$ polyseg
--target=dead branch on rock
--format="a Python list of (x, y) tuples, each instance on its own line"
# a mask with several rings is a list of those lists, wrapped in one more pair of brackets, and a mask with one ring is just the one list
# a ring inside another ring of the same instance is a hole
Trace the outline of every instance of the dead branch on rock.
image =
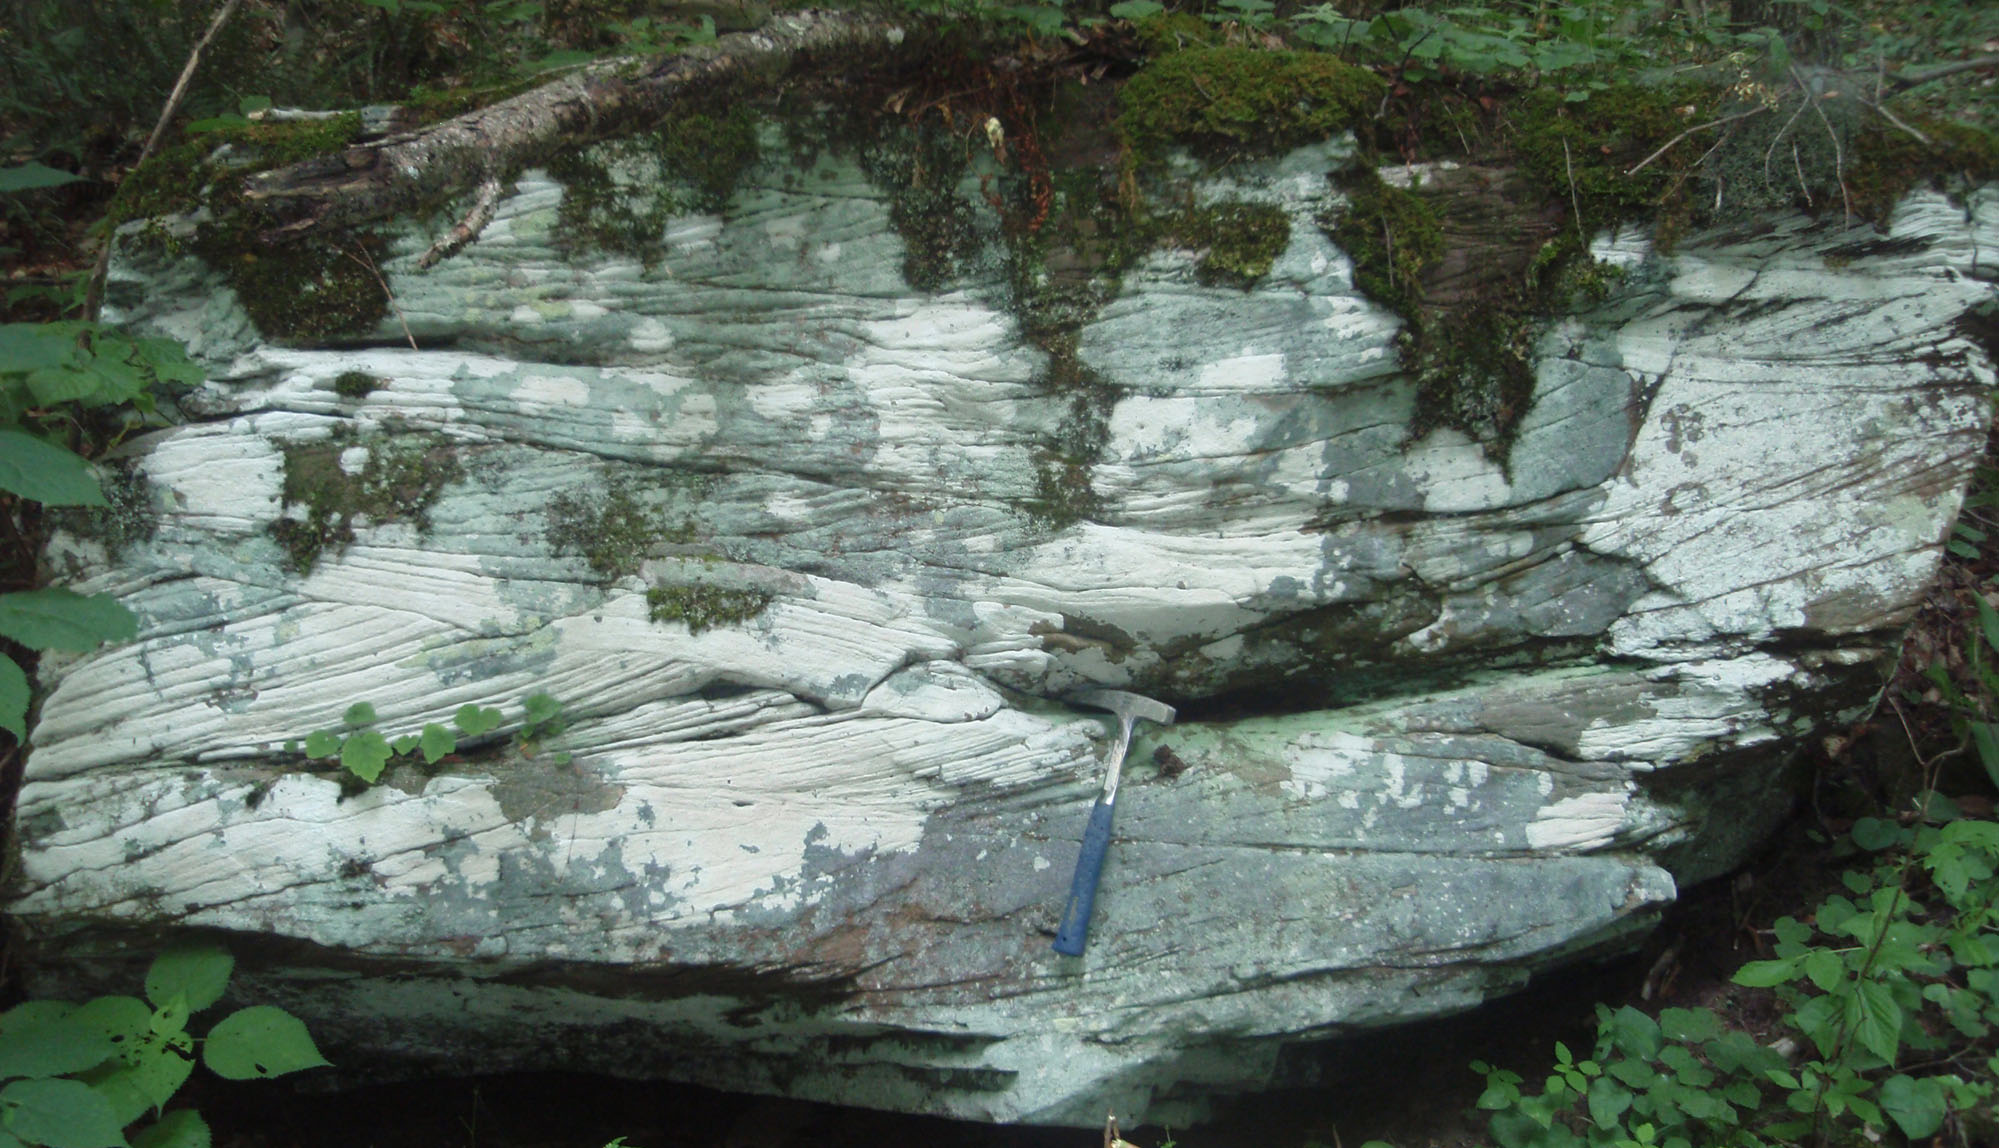
[[(433, 202), (501, 181), (509, 173), (539, 162), (559, 147), (572, 147), (660, 117), (676, 98), (690, 92), (712, 93), (746, 81), (768, 80), (809, 59), (836, 56), (877, 59), (906, 41), (902, 24), (873, 14), (812, 10), (777, 15), (756, 31), (733, 33), (658, 60), (613, 60), (596, 63), (528, 92), (417, 131), (351, 147), (336, 160), (309, 161), (246, 178), (243, 203), (269, 217), (266, 239), (293, 239), (390, 217), (416, 203)], [(439, 260), (468, 243), (486, 223), (476, 203), (452, 234), (431, 249)]]

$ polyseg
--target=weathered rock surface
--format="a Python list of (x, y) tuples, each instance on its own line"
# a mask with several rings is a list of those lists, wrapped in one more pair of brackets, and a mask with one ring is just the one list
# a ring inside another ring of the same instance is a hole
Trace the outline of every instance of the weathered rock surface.
[[(1289, 245), (1252, 289), (1199, 285), (1192, 251), (1147, 256), (1074, 343), (1091, 389), (1056, 378), (989, 267), (914, 291), (887, 200), (851, 160), (824, 154), (802, 175), (760, 168), (720, 215), (679, 216), (656, 264), (561, 249), (555, 182), (524, 174), (476, 243), (424, 274), (412, 266), (430, 240), (413, 227), (382, 263), (397, 309), (354, 346), (293, 349), (259, 337), (232, 291), (199, 261), (139, 248), (122, 261), (112, 296), (123, 322), (187, 339), (215, 370), (182, 424), (126, 448), (141, 531), (65, 533), (48, 557), (82, 589), (117, 591), (145, 622), (139, 641), (57, 663), (22, 793), (18, 917), (43, 955), (46, 983), (96, 975), (184, 928), (231, 933), (245, 963), (241, 991), (304, 1016), (338, 1060), (587, 1068), (974, 1118), (1092, 1125), (1105, 1113), (1182, 1119), (1207, 1093), (1257, 1087), (1286, 1044), (1463, 1009), (1575, 954), (1629, 942), (1684, 883), (1724, 871), (1786, 806), (1779, 773), (1798, 736), (1865, 701), (1928, 580), (1987, 429), (1991, 361), (1958, 320), (1989, 297), (1999, 195), (1913, 195), (1883, 234), (1795, 217), (1688, 236), (1668, 255), (1628, 232), (1595, 245), (1627, 274), (1597, 306), (1548, 325), (1536, 348), (1536, 389), (1507, 453), (1420, 424), (1391, 314), (1355, 292), (1350, 262), (1312, 221), (1339, 201), (1326, 177), (1338, 148), (1313, 148), (1200, 186), (1286, 211)], [(1058, 699), (1086, 682), (1137, 689), (1180, 704), (1185, 721), (1136, 742), (1088, 955), (1061, 959), (1048, 948), (1110, 730)], [(393, 736), (475, 703), (503, 707), (511, 724), (429, 771), (405, 759), (364, 792), (286, 748), (366, 700)], [(568, 725), (525, 751), (508, 738), (532, 692), (560, 699)], [(347, 500), (310, 519), (308, 477)], [(278, 537), (325, 542), (307, 573)]]

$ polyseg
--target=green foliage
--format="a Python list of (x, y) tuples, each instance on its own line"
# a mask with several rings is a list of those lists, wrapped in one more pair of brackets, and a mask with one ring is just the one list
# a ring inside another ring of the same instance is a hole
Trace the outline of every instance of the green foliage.
[[(65, 444), (79, 430), (100, 428), (102, 414), (122, 408), (141, 422), (155, 411), (155, 391), (199, 383), (203, 379), (178, 343), (162, 339), (134, 339), (94, 323), (0, 324), (0, 492), (49, 506), (105, 507), (108, 502), (90, 465)], [(128, 640), (137, 633), (137, 618), (109, 595), (81, 595), (57, 587), (0, 594), (0, 636), (31, 650), (89, 651), (103, 642)], [(12, 658), (0, 653), (0, 728), (23, 740), (30, 692), (25, 672)]]
[[(300, 1020), (278, 1008), (257, 1005), (231, 1013), (201, 1038), (186, 1031), (189, 1018), (220, 1000), (234, 965), (232, 956), (218, 944), (194, 943), (167, 950), (154, 961), (145, 979), (145, 998), (103, 996), (80, 1005), (51, 1001), (28, 1001), (0, 1015), (0, 1105), (0, 1144), (42, 1145), (57, 1148), (195, 1148), (209, 1142), (207, 1125), (193, 1109), (163, 1110), (192, 1073), (196, 1056), (220, 1077), (239, 1080), (277, 1076), (326, 1064)], [(125, 1129), (149, 1116), (153, 1118), (127, 1140)]]
[(1488, 1084), (1477, 1106), (1492, 1112), (1490, 1135), (1503, 1148), (1538, 1148), (1789, 1144), (1822, 1139), (1834, 1125), (1867, 1129), (1871, 1138), (1891, 1129), (1915, 1141), (1934, 1135), (1949, 1120), (1991, 1121), (1999, 1063), (1986, 1044), (1999, 1017), (1999, 823), (1958, 819), (1939, 823), (1868, 818), (1854, 824), (1851, 841), (1874, 861), (1843, 875), (1848, 893), (1828, 898), (1806, 922), (1784, 916), (1772, 926), (1774, 958), (1747, 962), (1733, 978), (1739, 986), (1772, 989), (1785, 1010), (1782, 1022), (1806, 1050), (1793, 1057), (1726, 1026), (1708, 1009), (1665, 1009), (1655, 1019), (1635, 1009), (1599, 1007), (1598, 1039), (1590, 1059), (1579, 1059), (1557, 1044), (1555, 1069), (1535, 1092), (1519, 1074), (1475, 1061)]
[[(421, 757), (424, 766), (432, 766), (461, 749), (460, 739), (476, 743), (505, 721), (501, 709), (468, 703), (456, 710), (449, 724), (429, 721), (416, 732), (389, 737), (372, 728), (379, 718), (373, 704), (357, 701), (344, 712), (341, 727), (315, 730), (301, 742), (286, 742), (286, 749), (316, 760), (337, 760), (342, 768), (365, 785), (376, 783), (393, 759)], [(514, 740), (527, 756), (533, 756), (541, 742), (560, 734), (565, 726), (561, 703), (543, 691), (522, 699), (523, 715)], [(559, 755), (559, 764), (568, 756)]]

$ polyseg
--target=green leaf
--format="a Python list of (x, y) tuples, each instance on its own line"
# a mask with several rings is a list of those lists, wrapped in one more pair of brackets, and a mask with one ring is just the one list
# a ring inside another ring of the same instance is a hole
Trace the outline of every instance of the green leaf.
[(1935, 1078), (1915, 1079), (1899, 1073), (1883, 1082), (1880, 1088), (1881, 1108), (1911, 1140), (1930, 1136), (1940, 1128), (1946, 1114), (1946, 1105), (1942, 1087)]
[(107, 996), (96, 998), (76, 1008), (71, 1016), (79, 1022), (91, 1025), (102, 1031), (120, 1051), (120, 1055), (128, 1055), (131, 1047), (148, 1033), (153, 1009), (144, 1002), (131, 996)]
[(85, 1080), (112, 1106), (115, 1117), (123, 1126), (159, 1109), (175, 1094), (191, 1075), (194, 1063), (193, 1037), (182, 1031), (169, 1033), (149, 1033), (133, 1045), (123, 1058), (86, 1075)]
[(429, 723), (424, 727), (418, 743), (425, 761), (432, 764), (456, 750), (456, 739), (449, 728), (437, 723)]
[(405, 756), (417, 750), (421, 743), (421, 739), (418, 735), (406, 734), (391, 739), (389, 744), (395, 756)]
[(44, 589), (0, 594), (0, 634), (32, 649), (86, 652), (107, 641), (125, 641), (137, 636), (138, 618), (111, 595), (83, 595), (61, 588)]
[(340, 753), (342, 739), (337, 732), (330, 730), (318, 730), (308, 735), (304, 744), (304, 751), (307, 757), (315, 759), (330, 757)]
[(31, 162), (0, 169), (0, 193), (10, 193), (61, 186), (82, 180), (80, 176), (38, 163)]
[(350, 706), (343, 715), (343, 722), (350, 727), (360, 727), (370, 725), (377, 720), (376, 710), (369, 702), (357, 702)]
[(1109, 7), (1108, 13), (1111, 17), (1135, 22), (1158, 14), (1164, 11), (1163, 5), (1154, 0), (1124, 0)]
[(1855, 821), (1851, 833), (1854, 843), (1864, 850), (1878, 851), (1890, 848), (1902, 842), (1907, 835), (1903, 829), (1893, 821), (1872, 817), (1864, 817)]
[(1720, 1021), (1710, 1009), (1667, 1008), (1662, 1010), (1658, 1018), (1662, 1034), (1667, 1039), (1691, 1043), (1696, 1043), (1712, 1039), (1721, 1033)]
[(87, 462), (69, 450), (52, 444), (17, 428), (0, 428), (0, 489), (49, 506), (108, 506), (98, 482)]
[(1999, 612), (1980, 595), (1973, 595), (1979, 616), (1982, 633), (1989, 649), (1999, 651)]
[(233, 970), (233, 957), (223, 945), (212, 942), (195, 942), (175, 945), (157, 956), (146, 975), (145, 988), (147, 999), (162, 1008), (177, 995), (183, 996), (189, 1013), (200, 1012), (220, 999)]
[(0, 728), (8, 731), (19, 741), (26, 741), (25, 717), (30, 695), (30, 690), (25, 673), (10, 656), (0, 654)]
[(1737, 984), (1747, 987), (1772, 987), (1789, 982), (1797, 973), (1801, 962), (1798, 958), (1756, 961), (1746, 963), (1738, 969), (1731, 979)]
[(555, 719), (561, 712), (561, 703), (544, 691), (527, 696), (522, 702), (526, 717), (526, 724), (531, 727), (545, 724)]
[(467, 737), (476, 737), (498, 726), (503, 721), (503, 713), (497, 708), (483, 708), (469, 703), (460, 707), (454, 715), (453, 722)]
[(0, 1123), (20, 1139), (54, 1148), (125, 1148), (126, 1144), (109, 1103), (85, 1083), (66, 1079), (16, 1080), (0, 1090)]
[(1649, 1059), (1658, 1054), (1662, 1043), (1662, 1035), (1658, 1023), (1639, 1010), (1627, 1005), (1619, 1008), (1607, 1022), (1612, 1034), (1615, 1047), (1630, 1056), (1642, 1059)]
[(184, 994), (176, 993), (165, 1002), (159, 1005), (150, 1019), (149, 1028), (152, 1033), (159, 1035), (171, 1035), (183, 1032), (190, 1015)]
[(1862, 981), (1857, 986), (1857, 991), (1847, 999), (1846, 1020), (1861, 1045), (1888, 1065), (1893, 1065), (1898, 1052), (1904, 1012), (1895, 1001), (1888, 985), (1873, 981)]
[(0, 1077), (55, 1077), (82, 1071), (100, 1064), (118, 1051), (118, 1046), (103, 1029), (87, 1021), (77, 1021), (73, 1009), (29, 1009), (24, 1004), (0, 1017)]
[(1607, 1076), (1598, 1078), (1591, 1083), (1588, 1093), (1588, 1108), (1592, 1121), (1601, 1129), (1612, 1129), (1632, 1104), (1631, 1092)]
[(240, 1080), (273, 1077), (328, 1064), (319, 1053), (302, 1021), (274, 1006), (252, 1006), (234, 1013), (216, 1025), (207, 1037), (202, 1058), (210, 1070), (227, 1079)]
[(199, 1113), (191, 1109), (179, 1109), (164, 1116), (157, 1122), (135, 1134), (132, 1140), (132, 1148), (211, 1148), (212, 1136), (209, 1128)]
[(391, 749), (386, 740), (379, 732), (368, 728), (345, 739), (341, 746), (340, 757), (342, 765), (356, 776), (371, 784), (378, 780), (391, 754)]
[(1846, 966), (1839, 952), (1821, 947), (1810, 952), (1803, 961), (1803, 970), (1807, 978), (1822, 991), (1829, 992), (1846, 980)]

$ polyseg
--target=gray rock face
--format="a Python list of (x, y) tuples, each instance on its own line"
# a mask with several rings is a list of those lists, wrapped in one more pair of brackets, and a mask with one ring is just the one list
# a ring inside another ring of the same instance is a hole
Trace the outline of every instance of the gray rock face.
[[(1930, 576), (1986, 431), (1992, 364), (1958, 319), (1989, 299), (1999, 194), (1912, 196), (1882, 236), (1795, 217), (1693, 235), (1663, 254), (1636, 232), (1598, 238), (1595, 254), (1624, 271), (1605, 299), (1539, 334), (1533, 398), (1504, 451), (1422, 423), (1395, 344), (1401, 321), (1354, 290), (1352, 264), (1312, 220), (1337, 205), (1330, 146), (1199, 182), (1199, 193), (1278, 205), (1291, 222), (1288, 245), (1251, 289), (1201, 285), (1196, 251), (1146, 255), (1061, 356), (1023, 335), (1001, 274), (972, 258), (928, 292), (910, 288), (890, 202), (847, 158), (755, 172), (721, 214), (676, 216), (654, 263), (563, 248), (556, 182), (525, 173), (476, 243), (427, 273), (414, 226), (382, 262), (396, 310), (352, 346), (295, 349), (258, 336), (236, 295), (199, 261), (133, 248), (113, 283), (122, 322), (187, 339), (214, 369), (180, 425), (129, 444), (127, 529), (66, 532), (47, 557), (79, 589), (116, 591), (144, 620), (139, 641), (64, 661), (51, 658), (20, 810), (19, 916), (60, 989), (188, 929), (229, 933), (244, 960), (240, 991), (303, 1016), (338, 1061), (595, 1069), (985, 1120), (1185, 1119), (1205, 1095), (1264, 1083), (1286, 1044), (1464, 1009), (1562, 960), (1631, 941), (1683, 883), (1725, 871), (1785, 808), (1779, 771), (1799, 736), (1865, 702)], [(1094, 682), (1174, 701), (1185, 719), (1135, 742), (1087, 956), (1060, 958), (1049, 947), (1112, 729), (1062, 695)], [(365, 791), (288, 747), (365, 700), (394, 737), (473, 705), (502, 707), (508, 723), (430, 769), (405, 756)], [(563, 703), (564, 729), (520, 743), (521, 699), (544, 691)]]

